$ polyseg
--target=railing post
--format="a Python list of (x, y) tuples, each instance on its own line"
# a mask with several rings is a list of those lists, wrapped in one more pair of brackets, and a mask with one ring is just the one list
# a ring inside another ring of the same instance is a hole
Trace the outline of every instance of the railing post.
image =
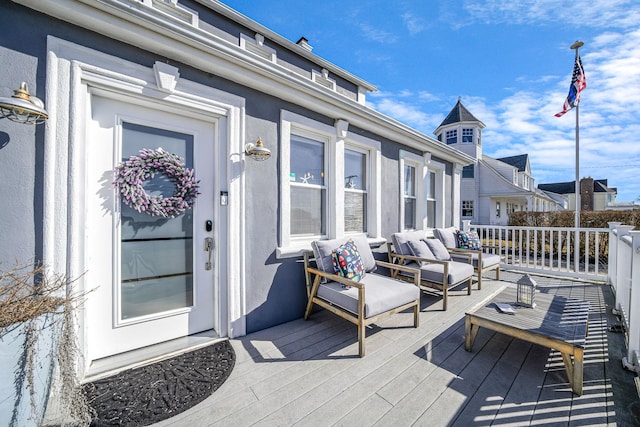
[(462, 220), (462, 230), (466, 232), (470, 231), (471, 227), (471, 220)]
[(607, 283), (612, 286), (615, 293), (617, 290), (617, 282), (615, 281), (617, 277), (617, 235), (616, 229), (623, 223), (617, 222), (609, 222), (609, 235), (608, 258), (608, 264)]
[(626, 306), (628, 302), (628, 292), (630, 284), (629, 282), (630, 278), (628, 273), (630, 270), (629, 265), (625, 263), (625, 254), (624, 252), (626, 243), (621, 239), (625, 236), (629, 236), (629, 231), (633, 229), (635, 226), (623, 225), (618, 225), (616, 229), (616, 267), (615, 265), (616, 301), (615, 308), (619, 311), (623, 309), (626, 310)]
[(640, 369), (638, 365), (638, 355), (640, 351), (640, 230), (628, 231), (632, 238), (632, 263), (630, 283), (631, 288), (629, 306), (629, 328), (627, 332), (628, 340), (628, 353), (622, 362), (624, 367), (638, 373)]

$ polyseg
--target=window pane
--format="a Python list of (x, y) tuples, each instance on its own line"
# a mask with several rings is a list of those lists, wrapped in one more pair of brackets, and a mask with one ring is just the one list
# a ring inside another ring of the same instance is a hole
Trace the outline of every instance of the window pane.
[(365, 190), (366, 178), (366, 154), (350, 150), (345, 150), (345, 168), (344, 172), (345, 180), (345, 188)]
[(427, 226), (431, 228), (435, 228), (436, 224), (436, 204), (435, 200), (428, 200), (427, 203)]
[(324, 143), (297, 136), (292, 136), (290, 150), (290, 181), (299, 183), (320, 185), (324, 186)]
[[(191, 208), (175, 218), (161, 218), (138, 212), (124, 204), (121, 204), (121, 279), (120, 310), (122, 319), (129, 319), (193, 305), (193, 230), (192, 212)], [(193, 167), (193, 136), (129, 123), (123, 123), (122, 149), (123, 161), (138, 153), (143, 148), (155, 149), (160, 147), (183, 158), (187, 167)], [(148, 193), (168, 197), (172, 195), (176, 186), (162, 173), (142, 184)]]
[(367, 227), (366, 221), (367, 215), (367, 194), (362, 192), (349, 191), (345, 191), (345, 207), (344, 211), (345, 231), (348, 232), (367, 232)]
[(307, 188), (299, 186), (291, 186), (291, 222), (290, 226), (292, 235), (325, 235), (325, 224), (323, 215), (324, 209), (325, 190), (317, 187), (311, 187)]
[(405, 165), (404, 172), (404, 196), (415, 196), (415, 167)]
[(464, 166), (462, 172), (462, 178), (474, 178), (474, 165), (472, 164), (473, 165)]
[(435, 172), (429, 172), (428, 175), (427, 194), (427, 198), (435, 198), (435, 196), (436, 190), (435, 192), (436, 184), (436, 176)]
[(404, 203), (404, 229), (416, 229), (416, 200), (414, 199), (405, 198)]

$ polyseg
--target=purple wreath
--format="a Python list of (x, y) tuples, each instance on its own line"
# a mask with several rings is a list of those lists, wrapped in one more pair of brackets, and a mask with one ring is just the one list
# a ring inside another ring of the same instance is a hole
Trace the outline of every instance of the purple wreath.
[[(167, 218), (173, 218), (179, 215), (192, 206), (198, 194), (198, 180), (196, 180), (194, 170), (185, 167), (183, 159), (158, 147), (158, 150), (142, 149), (138, 156), (133, 156), (117, 165), (114, 171), (115, 179), (113, 183), (119, 192), (122, 200), (125, 204), (139, 212), (144, 212), (152, 216), (161, 216)], [(171, 197), (166, 197), (148, 194), (142, 186), (145, 181), (154, 177), (156, 173), (161, 173), (167, 176), (175, 185), (175, 191)]]

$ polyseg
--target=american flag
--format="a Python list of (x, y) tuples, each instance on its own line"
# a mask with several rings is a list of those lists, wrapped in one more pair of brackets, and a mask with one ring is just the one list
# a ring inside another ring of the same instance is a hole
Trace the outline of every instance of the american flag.
[(586, 88), (586, 77), (583, 68), (580, 56), (576, 56), (576, 58), (569, 93), (563, 105), (563, 110), (555, 115), (556, 117), (560, 117), (577, 105), (579, 104), (580, 96), (581, 91)]

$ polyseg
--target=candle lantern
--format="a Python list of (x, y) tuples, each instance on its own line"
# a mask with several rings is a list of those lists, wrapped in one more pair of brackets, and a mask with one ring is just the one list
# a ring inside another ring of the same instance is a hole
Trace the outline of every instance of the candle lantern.
[(535, 294), (537, 283), (528, 275), (524, 275), (517, 283), (517, 299), (516, 303), (518, 305), (530, 308), (535, 308)]

